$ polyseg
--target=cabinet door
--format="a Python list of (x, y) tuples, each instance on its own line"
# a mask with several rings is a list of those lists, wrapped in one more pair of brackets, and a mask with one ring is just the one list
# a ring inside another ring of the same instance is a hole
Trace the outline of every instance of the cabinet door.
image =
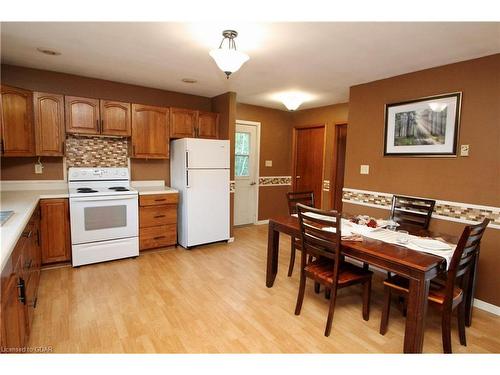
[(197, 137), (201, 138), (216, 139), (218, 138), (218, 132), (219, 114), (210, 112), (199, 112), (198, 117), (198, 126)]
[(66, 133), (79, 134), (100, 134), (99, 99), (65, 96), (65, 107), (66, 129)]
[(60, 95), (46, 93), (34, 92), (34, 114), (36, 142), (36, 154), (39, 156), (64, 156), (64, 151), (65, 130), (64, 121), (64, 97)]
[(3, 151), (3, 156), (35, 156), (35, 139), (33, 119), (33, 97), (32, 92), (25, 90), (2, 85), (1, 87), (2, 109), (2, 129)]
[(123, 136), (127, 137), (131, 135), (131, 120), (130, 103), (119, 102), (107, 100), (101, 100), (100, 103), (101, 127), (101, 131), (103, 135)]
[(56, 262), (69, 261), (71, 258), (68, 200), (66, 199), (45, 199), (40, 201), (41, 215), (41, 221), (40, 225), (41, 229), (41, 244), (42, 264), (48, 264)]
[(137, 104), (132, 104), (132, 153), (131, 157), (140, 158), (147, 158), (168, 159), (169, 155), (169, 109), (164, 107), (149, 106)]
[(190, 110), (177, 108), (170, 108), (170, 138), (187, 138), (196, 136), (195, 131), (197, 123), (197, 119), (198, 115), (197, 111)]

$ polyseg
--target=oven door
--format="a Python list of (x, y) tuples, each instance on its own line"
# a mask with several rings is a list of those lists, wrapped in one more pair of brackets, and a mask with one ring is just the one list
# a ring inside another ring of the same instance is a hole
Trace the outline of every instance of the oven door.
[(108, 240), (132, 237), (138, 236), (138, 199), (137, 195), (129, 196), (118, 196), (91, 197), (79, 198), (70, 198), (70, 211), (72, 244), (77, 244)]

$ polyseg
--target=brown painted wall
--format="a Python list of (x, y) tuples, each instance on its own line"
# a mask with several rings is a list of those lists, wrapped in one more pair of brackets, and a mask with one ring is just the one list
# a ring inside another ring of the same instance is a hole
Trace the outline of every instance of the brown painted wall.
[[(494, 206), (500, 206), (500, 54), (490, 56), (416, 72), (352, 87), (350, 91), (345, 186), (358, 189), (420, 196), (437, 199)], [(455, 91), (463, 91), (459, 144), (470, 144), (470, 156), (451, 158), (411, 158), (383, 156), (384, 130), (384, 104)], [(498, 254), (500, 239), (500, 229), (488, 229), (484, 237), (481, 252), (477, 297), (495, 305), (500, 305), (497, 271), (500, 267), (500, 258)], [(432, 219), (432, 228), (439, 231), (459, 234), (465, 224)], [(344, 211), (370, 212), (367, 207), (344, 204)], [(360, 164), (370, 164), (370, 175), (359, 175)], [(382, 210), (379, 215), (387, 216), (388, 212)]]
[[(212, 102), (210, 98), (138, 86), (98, 79), (55, 72), (8, 65), (1, 65), (1, 83), (30, 90), (78, 96), (111, 99), (128, 102), (161, 106), (171, 106), (210, 111), (212, 107)], [(49, 163), (45, 164), (47, 158), (43, 158), (45, 167), (43, 175), (34, 175), (34, 158), (2, 158), (2, 164), (1, 169), (2, 179), (18, 180), (27, 179), (53, 179), (62, 178), (63, 169), (62, 158), (53, 158)], [(154, 180), (163, 179), (169, 184), (169, 161), (131, 159), (131, 173), (133, 179)]]
[(323, 191), (322, 198), (322, 207), (325, 209), (332, 209), (332, 192), (334, 187), (333, 166), (335, 155), (335, 124), (346, 123), (348, 118), (349, 103), (341, 103), (332, 105), (298, 111), (293, 113), (292, 124), (294, 126), (321, 124), (326, 124), (326, 130), (325, 154), (324, 163), (324, 179), (330, 181), (330, 191)]
[[(289, 176), (291, 173), (291, 122), (292, 114), (289, 112), (252, 105), (237, 103), (237, 119), (242, 120), (260, 122), (261, 126), (259, 172), (259, 176)], [(286, 202), (286, 192), (290, 190), (291, 186), (263, 186), (259, 188), (259, 207), (258, 220), (265, 220), (272, 216), (280, 215), (284, 215), (288, 212)], [(272, 160), (274, 166), (270, 167), (265, 167), (265, 160)]]

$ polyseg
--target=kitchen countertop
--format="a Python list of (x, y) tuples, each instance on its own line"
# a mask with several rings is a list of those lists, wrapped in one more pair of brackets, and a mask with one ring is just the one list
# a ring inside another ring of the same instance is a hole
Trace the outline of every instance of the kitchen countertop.
[(163, 186), (132, 186), (138, 191), (139, 195), (144, 195), (163, 194), (169, 194), (178, 193), (178, 190), (169, 187)]
[(1, 241), (0, 248), (0, 269), (1, 271), (12, 252), (14, 248), (37, 205), (40, 199), (63, 198), (68, 198), (68, 193), (67, 189), (51, 189), (49, 190), (35, 190), (1, 191), (0, 208), (3, 211), (11, 210), (15, 212), (0, 228), (0, 237)]

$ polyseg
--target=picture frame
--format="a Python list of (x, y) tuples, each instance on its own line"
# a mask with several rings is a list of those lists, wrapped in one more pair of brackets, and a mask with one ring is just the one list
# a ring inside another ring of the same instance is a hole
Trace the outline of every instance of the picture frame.
[(454, 92), (385, 105), (384, 156), (431, 157), (456, 157), (459, 130), (462, 92)]

